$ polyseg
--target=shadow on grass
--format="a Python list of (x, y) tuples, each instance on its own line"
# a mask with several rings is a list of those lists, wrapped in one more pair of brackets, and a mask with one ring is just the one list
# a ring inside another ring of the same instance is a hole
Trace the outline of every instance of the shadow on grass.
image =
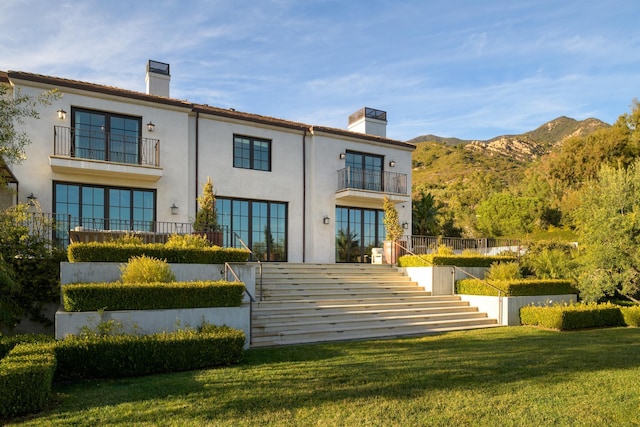
[[(399, 400), (425, 395), (432, 391), (457, 391), (463, 393), (485, 390), (490, 394), (498, 392), (504, 385), (525, 381), (541, 387), (572, 380), (576, 373), (640, 368), (640, 329), (618, 328), (571, 332), (554, 332), (522, 327), (461, 332), (407, 339), (337, 343), (249, 350), (240, 365), (223, 368), (118, 380), (95, 381), (59, 386), (57, 390), (61, 405), (43, 418), (50, 422), (72, 422), (75, 418), (87, 422), (105, 423), (124, 422), (135, 412), (138, 421), (154, 423), (178, 415), (182, 423), (189, 420), (229, 420), (267, 413), (283, 413), (314, 408), (324, 403), (376, 398)], [(118, 406), (119, 410), (110, 415), (106, 408)]]

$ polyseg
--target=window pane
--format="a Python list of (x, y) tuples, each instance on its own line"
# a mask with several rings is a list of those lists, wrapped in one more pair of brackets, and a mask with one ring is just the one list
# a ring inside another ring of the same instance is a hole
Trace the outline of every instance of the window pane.
[(103, 230), (105, 226), (104, 221), (105, 217), (104, 200), (104, 189), (95, 187), (82, 187), (82, 205), (81, 209), (82, 221), (82, 225), (85, 227), (97, 230)]
[(254, 169), (268, 171), (269, 169), (269, 143), (266, 141), (254, 141)]
[(234, 161), (233, 166), (240, 168), (250, 168), (251, 148), (249, 139), (238, 137), (234, 137)]

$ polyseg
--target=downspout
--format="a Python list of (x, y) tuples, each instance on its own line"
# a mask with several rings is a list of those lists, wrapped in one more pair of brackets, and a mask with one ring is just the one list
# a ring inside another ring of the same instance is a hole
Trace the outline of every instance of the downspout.
[(195, 193), (194, 201), (195, 205), (195, 209), (194, 212), (197, 212), (198, 208), (198, 203), (197, 199), (198, 193), (198, 187), (199, 181), (198, 183), (199, 169), (199, 111), (196, 110), (195, 125)]
[(302, 148), (303, 160), (302, 164), (303, 168), (302, 174), (303, 172), (303, 206), (302, 225), (303, 229), (302, 238), (302, 262), (305, 263), (306, 259), (306, 236), (307, 232), (306, 225), (306, 145), (307, 127), (304, 130), (302, 141)]

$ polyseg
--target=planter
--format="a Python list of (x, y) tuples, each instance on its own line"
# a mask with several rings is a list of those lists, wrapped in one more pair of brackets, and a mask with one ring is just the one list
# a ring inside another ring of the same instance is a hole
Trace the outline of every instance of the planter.
[(385, 264), (397, 264), (397, 249), (393, 241), (385, 240), (383, 243), (383, 259)]
[(223, 233), (218, 231), (208, 231), (204, 232), (195, 232), (191, 233), (194, 235), (203, 236), (209, 241), (209, 243), (213, 245), (222, 247), (223, 245)]

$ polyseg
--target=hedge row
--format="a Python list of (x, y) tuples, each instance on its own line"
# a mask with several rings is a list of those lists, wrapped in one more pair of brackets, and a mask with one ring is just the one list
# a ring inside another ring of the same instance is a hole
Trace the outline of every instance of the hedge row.
[(581, 304), (546, 306), (530, 306), (522, 307), (520, 311), (520, 318), (523, 325), (541, 326), (545, 328), (561, 330), (571, 330), (602, 327), (625, 326), (625, 321), (620, 307), (609, 303), (605, 304)]
[(56, 369), (55, 344), (51, 343), (22, 343), (16, 345), (0, 362), (0, 417), (5, 418), (38, 411), (44, 408), (50, 395), (53, 376)]
[(0, 335), (0, 359), (6, 356), (16, 345), (21, 344), (31, 343), (54, 342), (55, 340), (52, 336), (46, 335), (36, 335), (32, 334), (28, 335), (5, 336)]
[(55, 348), (58, 364), (56, 372), (56, 379), (61, 380), (95, 378), (127, 377), (207, 368), (238, 363), (243, 356), (245, 336), (243, 331), (225, 327), (206, 326), (202, 331), (187, 330), (143, 336), (125, 335), (69, 337), (59, 342)]
[(70, 262), (127, 262), (132, 257), (137, 257), (143, 255), (165, 260), (169, 263), (214, 264), (223, 264), (227, 262), (248, 262), (250, 252), (244, 249), (212, 247), (200, 248), (174, 248), (168, 247), (163, 244), (147, 244), (143, 245), (123, 244), (111, 242), (92, 242), (88, 243), (73, 243), (68, 246), (68, 258)]
[(477, 267), (487, 267), (496, 262), (510, 262), (517, 261), (517, 257), (513, 256), (494, 256), (472, 255), (447, 255), (427, 254), (425, 255), (405, 255), (398, 258), (398, 265), (401, 267), (417, 267), (440, 266)]
[(621, 307), (620, 306), (620, 310), (623, 316), (626, 325), (634, 327), (640, 327), (640, 306), (636, 305), (637, 306)]
[(188, 308), (221, 307), (236, 307), (241, 305), (245, 286), (243, 282), (213, 281), (199, 281), (195, 282), (183, 282), (136, 284), (124, 284), (119, 282), (101, 283), (76, 283), (62, 286), (62, 294), (64, 309), (69, 312), (107, 310), (111, 311), (120, 310), (146, 310)]
[(522, 279), (506, 281), (507, 280), (491, 280), (489, 283), (493, 286), (489, 286), (485, 280), (469, 279), (464, 279), (456, 282), (456, 294), (498, 296), (497, 288), (502, 291), (502, 296), (526, 296), (549, 295), (554, 295), (577, 294), (577, 290), (569, 280), (548, 279), (538, 280), (540, 279), (530, 280)]

